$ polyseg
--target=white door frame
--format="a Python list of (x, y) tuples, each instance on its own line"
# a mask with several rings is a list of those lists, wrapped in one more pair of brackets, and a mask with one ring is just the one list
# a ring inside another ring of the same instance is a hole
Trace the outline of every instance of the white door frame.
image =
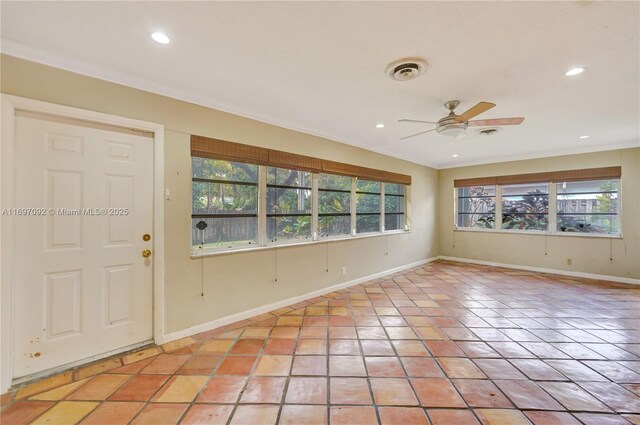
[[(39, 207), (14, 205), (15, 193), (15, 144), (16, 110), (53, 115), (149, 132), (153, 134), (154, 152), (153, 224), (153, 336), (155, 344), (162, 344), (164, 340), (164, 166), (163, 158), (164, 144), (164, 125), (148, 122), (25, 98), (5, 94), (1, 94), (1, 116), (2, 124), (0, 146), (0, 209), (19, 207)], [(13, 331), (14, 327), (13, 302), (13, 221), (11, 215), (0, 216), (0, 345), (0, 393), (5, 393), (11, 388), (13, 379)]]

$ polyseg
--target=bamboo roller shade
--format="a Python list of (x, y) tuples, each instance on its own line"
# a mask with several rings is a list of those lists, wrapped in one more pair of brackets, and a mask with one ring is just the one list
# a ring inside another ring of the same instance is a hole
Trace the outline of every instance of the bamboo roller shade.
[(345, 175), (362, 179), (410, 185), (412, 176), (353, 165), (270, 149), (221, 140), (192, 135), (191, 140), (191, 156), (270, 166), (293, 169), (317, 173), (321, 172), (335, 174)]
[(619, 179), (621, 176), (621, 166), (608, 167), (548, 172), (486, 177), (454, 180), (454, 187), (463, 187), (487, 185), (495, 185), (518, 184), (530, 183), (553, 182), (578, 181), (605, 179)]

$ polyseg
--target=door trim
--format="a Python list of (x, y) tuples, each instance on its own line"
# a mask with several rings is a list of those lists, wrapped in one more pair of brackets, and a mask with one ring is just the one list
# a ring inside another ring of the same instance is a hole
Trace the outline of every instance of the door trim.
[[(1, 94), (1, 108), (2, 130), (0, 136), (0, 209), (15, 207), (15, 131), (17, 110), (46, 114), (107, 125), (145, 131), (153, 134), (154, 151), (153, 166), (153, 248), (154, 252), (153, 271), (153, 339), (158, 346), (164, 342), (164, 125), (128, 118), (25, 98), (5, 94)], [(12, 216), (0, 216), (0, 300), (0, 393), (5, 393), (12, 387), (14, 373), (13, 366), (13, 331), (14, 327), (13, 302), (13, 223)]]

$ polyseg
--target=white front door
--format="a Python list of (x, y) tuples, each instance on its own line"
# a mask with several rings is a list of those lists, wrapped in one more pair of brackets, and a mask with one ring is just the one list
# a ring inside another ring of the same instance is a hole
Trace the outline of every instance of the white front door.
[[(153, 249), (153, 138), (118, 128), (23, 112), (17, 112), (16, 124), (14, 205), (18, 208), (30, 208), (34, 210), (13, 211), (13, 244), (14, 378), (19, 378), (129, 347), (152, 340), (152, 257), (144, 258), (141, 252)], [(152, 240), (142, 240), (146, 233)]]

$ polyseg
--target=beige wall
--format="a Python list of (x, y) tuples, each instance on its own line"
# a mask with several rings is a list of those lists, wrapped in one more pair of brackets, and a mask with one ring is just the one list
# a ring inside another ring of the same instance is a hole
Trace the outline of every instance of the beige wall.
[[(545, 158), (439, 170), (439, 239), (440, 255), (516, 265), (640, 279), (640, 148)], [(621, 189), (623, 238), (618, 239), (574, 236), (548, 236), (491, 232), (454, 231), (454, 179), (476, 177), (611, 166), (622, 165), (622, 176)], [(574, 261), (571, 266), (567, 265), (567, 257)]]
[[(165, 128), (165, 186), (172, 192), (172, 199), (165, 202), (165, 332), (172, 332), (347, 281), (428, 258), (437, 255), (436, 203), (438, 186), (436, 170), (325, 139), (293, 131), (173, 99), (3, 55), (1, 59), (1, 89), (3, 93), (163, 124)], [(340, 242), (274, 249), (209, 257), (195, 260), (190, 258), (190, 206), (191, 194), (189, 137), (191, 133), (200, 135), (277, 149), (411, 175), (413, 179), (411, 190), (411, 212), (413, 232)], [(201, 268), (205, 269), (205, 298), (201, 299)], [(347, 268), (346, 276), (339, 273), (342, 266)], [(275, 283), (276, 260), (279, 279)]]

